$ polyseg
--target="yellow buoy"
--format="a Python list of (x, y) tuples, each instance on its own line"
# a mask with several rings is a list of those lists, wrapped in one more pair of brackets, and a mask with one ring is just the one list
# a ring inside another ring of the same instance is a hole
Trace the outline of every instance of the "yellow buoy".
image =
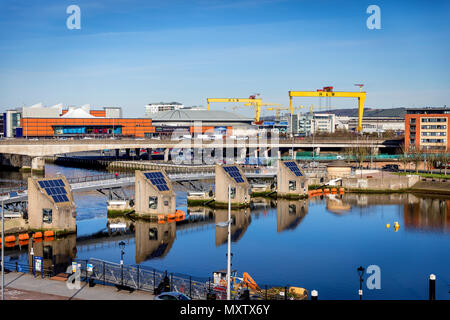
[(390, 223), (386, 224), (386, 228), (390, 228), (390, 224), (388, 224)]

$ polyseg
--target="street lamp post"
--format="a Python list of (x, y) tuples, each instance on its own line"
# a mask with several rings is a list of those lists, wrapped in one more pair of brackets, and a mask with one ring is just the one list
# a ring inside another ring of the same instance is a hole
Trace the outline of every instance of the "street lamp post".
[(228, 227), (228, 239), (227, 258), (227, 300), (231, 300), (231, 221), (232, 223), (231, 216), (231, 185), (229, 185), (228, 188), (228, 221), (224, 222), (220, 222), (216, 224), (219, 227)]
[(119, 244), (119, 246), (121, 250), (121, 258), (120, 262), (121, 268), (121, 285), (123, 285), (123, 259), (125, 244), (122, 240)]
[(362, 287), (364, 271), (365, 269), (361, 266), (358, 268), (357, 269), (360, 279), (360, 288), (358, 294), (359, 292), (360, 300), (362, 300), (362, 293), (363, 295)]

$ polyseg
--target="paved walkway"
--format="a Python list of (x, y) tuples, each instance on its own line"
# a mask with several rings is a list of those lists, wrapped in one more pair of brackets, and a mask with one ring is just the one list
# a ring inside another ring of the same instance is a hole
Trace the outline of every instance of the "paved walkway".
[(135, 291), (131, 293), (127, 291), (119, 291), (115, 286), (106, 286), (97, 284), (92, 288), (85, 282), (80, 282), (80, 289), (69, 289), (66, 285), (66, 281), (51, 280), (48, 278), (39, 278), (27, 273), (10, 272), (5, 275), (5, 299), (18, 300), (60, 300), (64, 299), (87, 300), (152, 300), (155, 295), (142, 291)]

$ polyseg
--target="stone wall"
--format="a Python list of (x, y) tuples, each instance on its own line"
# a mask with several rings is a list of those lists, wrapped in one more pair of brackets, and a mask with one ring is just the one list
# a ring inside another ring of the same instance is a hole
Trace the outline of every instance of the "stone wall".
[(355, 189), (378, 190), (396, 190), (412, 188), (419, 180), (419, 176), (412, 175), (410, 176), (399, 176), (397, 177), (369, 178), (342, 178), (342, 187), (349, 189)]

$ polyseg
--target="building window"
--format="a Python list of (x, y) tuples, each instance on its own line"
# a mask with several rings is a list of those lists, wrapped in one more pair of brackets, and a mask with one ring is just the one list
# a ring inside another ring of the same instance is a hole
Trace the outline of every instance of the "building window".
[(157, 209), (158, 201), (158, 197), (157, 197), (151, 196), (153, 197), (149, 197), (149, 208), (152, 209)]
[(149, 228), (149, 240), (158, 240), (158, 232), (157, 228)]
[(289, 183), (289, 190), (294, 191), (296, 190), (296, 181), (294, 181), (290, 180)]
[(295, 215), (296, 213), (296, 206), (295, 204), (291, 204), (290, 206), (289, 204), (289, 215)]
[(46, 223), (52, 223), (52, 209), (43, 209), (42, 213), (43, 215), (43, 222)]
[(411, 118), (410, 120), (410, 124), (415, 124), (416, 123), (416, 119), (415, 118)]
[(164, 205), (167, 206), (169, 205), (169, 202), (168, 201), (164, 201)]
[(231, 199), (234, 199), (236, 196), (236, 189), (235, 187), (231, 187), (230, 194)]
[(305, 183), (303, 181), (301, 184), (301, 188), (305, 188)]
[(44, 246), (43, 249), (43, 259), (47, 260), (48, 259), (52, 259), (53, 257), (53, 250), (52, 246)]

